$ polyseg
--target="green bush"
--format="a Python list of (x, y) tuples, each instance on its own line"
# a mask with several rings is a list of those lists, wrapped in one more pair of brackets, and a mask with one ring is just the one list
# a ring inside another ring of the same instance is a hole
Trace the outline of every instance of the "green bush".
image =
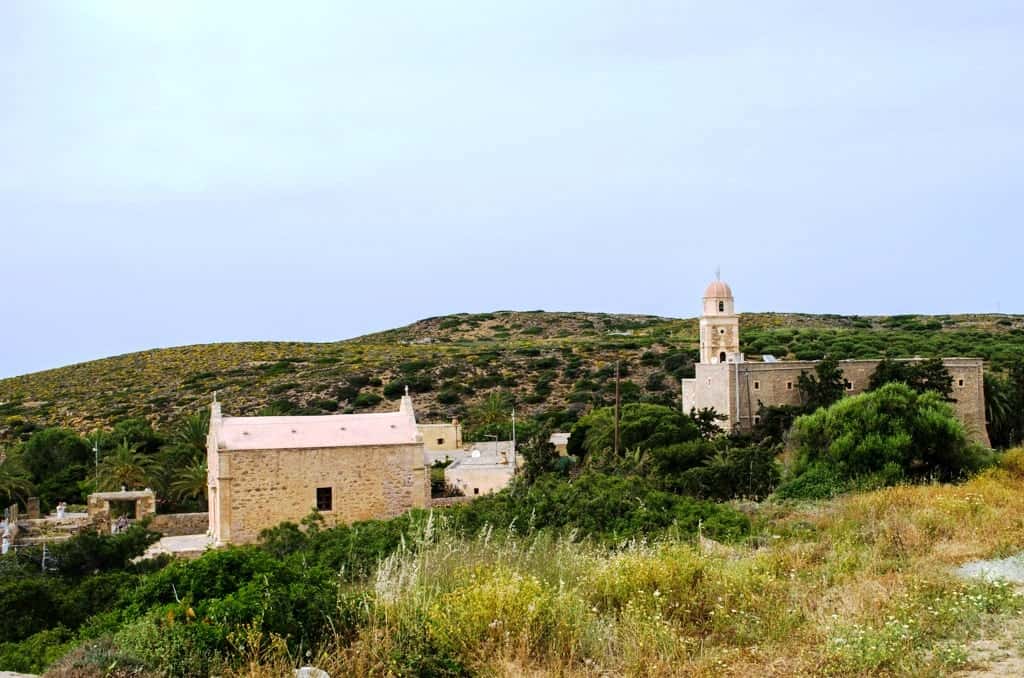
[(831, 406), (801, 417), (794, 422), (791, 437), (796, 453), (794, 475), (798, 476), (814, 467), (827, 467), (844, 480), (876, 474), (895, 467), (909, 478), (936, 478), (942, 480), (954, 480), (982, 467), (987, 462), (983, 450), (968, 442), (963, 425), (958, 421), (951, 407), (935, 392), (919, 394), (904, 384), (890, 383), (877, 390), (841, 400)]
[(365, 392), (359, 394), (355, 399), (352, 404), (355, 408), (366, 408), (373, 407), (380, 403), (383, 399), (380, 395), (370, 392)]

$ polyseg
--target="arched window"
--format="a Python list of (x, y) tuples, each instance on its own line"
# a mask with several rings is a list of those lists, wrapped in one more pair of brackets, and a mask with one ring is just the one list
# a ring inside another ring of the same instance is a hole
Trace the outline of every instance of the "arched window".
[(725, 308), (724, 305), (724, 301), (719, 301), (718, 304), (718, 308), (719, 312), (724, 312)]
[(726, 354), (724, 351), (719, 353), (719, 362), (721, 363), (725, 363), (726, 361)]

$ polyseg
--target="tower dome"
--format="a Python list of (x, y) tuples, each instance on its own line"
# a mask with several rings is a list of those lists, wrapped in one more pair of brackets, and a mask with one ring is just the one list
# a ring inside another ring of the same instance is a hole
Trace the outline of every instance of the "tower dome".
[(704, 299), (719, 299), (732, 298), (733, 294), (731, 289), (728, 284), (720, 280), (714, 280), (707, 287), (704, 294)]

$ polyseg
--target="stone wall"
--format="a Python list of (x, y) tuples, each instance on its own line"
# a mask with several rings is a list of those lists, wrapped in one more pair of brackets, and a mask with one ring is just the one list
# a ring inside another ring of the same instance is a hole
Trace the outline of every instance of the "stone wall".
[(209, 514), (205, 512), (195, 513), (161, 514), (154, 516), (149, 526), (150, 530), (158, 532), (164, 536), (178, 536), (198, 534), (204, 534), (208, 531), (209, 523)]
[[(460, 451), (463, 445), (461, 425), (457, 420), (449, 423), (429, 424), (417, 424), (417, 429), (422, 436), (424, 447), (428, 454), (438, 451)], [(434, 457), (443, 459), (444, 455), (442, 454)]]
[(395, 517), (412, 508), (427, 508), (430, 504), (429, 478), (424, 467), (424, 451), (421, 443), (402, 445), (349, 447), (314, 449), (221, 451), (218, 455), (218, 477), (212, 481), (210, 497), (215, 539), (220, 543), (249, 543), (256, 540), (260, 531), (286, 521), (298, 522), (317, 505), (317, 488), (331, 488), (332, 509), (321, 512), (328, 527), (363, 520)]
[[(698, 398), (704, 407), (708, 401), (718, 411), (729, 415), (731, 423), (735, 421), (742, 430), (756, 423), (759, 406), (800, 405), (800, 393), (797, 385), (800, 373), (813, 371), (818, 361), (784, 361), (775, 363), (747, 362), (734, 365), (697, 365), (697, 387), (708, 390)], [(989, 445), (986, 427), (983, 384), (983, 360), (971, 358), (947, 358), (942, 361), (953, 379), (952, 406), (971, 439), (985, 446)], [(865, 392), (879, 360), (843, 360), (838, 363), (850, 386), (848, 394), (853, 395)], [(723, 369), (728, 370), (730, 378), (723, 380), (719, 375)], [(722, 389), (723, 383), (728, 383), (728, 388)]]

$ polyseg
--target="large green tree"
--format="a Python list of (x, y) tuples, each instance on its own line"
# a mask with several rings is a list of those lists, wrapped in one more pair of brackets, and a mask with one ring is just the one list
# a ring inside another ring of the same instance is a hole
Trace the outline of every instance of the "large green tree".
[(845, 399), (797, 419), (793, 426), (790, 440), (796, 452), (795, 474), (799, 475), (816, 467), (825, 468), (840, 478), (853, 478), (880, 472), (895, 472), (911, 478), (933, 477), (944, 480), (956, 479), (984, 463), (984, 451), (969, 442), (964, 428), (947, 402), (936, 392), (917, 393), (903, 383), (890, 383), (876, 390)]
[(93, 464), (93, 454), (89, 445), (72, 430), (61, 428), (48, 428), (35, 432), (22, 446), (21, 459), (30, 476), (44, 510), (51, 508), (61, 500), (75, 503), (82, 502), (83, 498), (79, 482), (90, 474)]

